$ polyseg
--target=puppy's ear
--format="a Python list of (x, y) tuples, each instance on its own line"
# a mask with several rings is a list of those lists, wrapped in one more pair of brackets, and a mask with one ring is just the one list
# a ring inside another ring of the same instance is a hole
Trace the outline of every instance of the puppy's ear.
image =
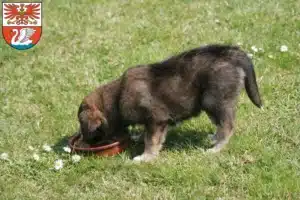
[(79, 108), (78, 113), (78, 118), (80, 125), (80, 134), (81, 132), (82, 136), (84, 136), (89, 134), (89, 122), (88, 113), (88, 109), (86, 105), (82, 103)]
[(94, 105), (92, 105), (91, 110), (93, 117), (95, 124), (96, 122), (97, 127), (102, 126), (104, 127), (102, 128), (106, 128), (107, 126), (107, 121), (103, 113), (104, 112), (102, 112)]
[(95, 104), (83, 104), (81, 109), (79, 109), (79, 115), (78, 115), (81, 126), (82, 132), (89, 133), (91, 133), (95, 131), (98, 127), (102, 126), (106, 127), (107, 125), (107, 121), (103, 114)]

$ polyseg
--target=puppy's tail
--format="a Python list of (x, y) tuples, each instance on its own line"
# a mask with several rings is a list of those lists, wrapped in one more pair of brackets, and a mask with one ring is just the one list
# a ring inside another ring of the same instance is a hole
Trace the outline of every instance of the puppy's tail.
[(261, 108), (262, 106), (262, 101), (259, 92), (257, 84), (256, 77), (253, 64), (250, 58), (246, 59), (248, 60), (247, 65), (246, 62), (243, 68), (245, 72), (245, 86), (246, 92), (251, 101), (258, 107)]

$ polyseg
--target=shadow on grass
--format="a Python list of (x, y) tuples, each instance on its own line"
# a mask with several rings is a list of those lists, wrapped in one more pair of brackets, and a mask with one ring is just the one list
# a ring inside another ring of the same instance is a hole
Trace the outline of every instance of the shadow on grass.
[(210, 147), (210, 143), (208, 135), (213, 133), (211, 132), (207, 132), (191, 130), (184, 130), (186, 131), (178, 130), (173, 130), (169, 132), (165, 143), (165, 147), (169, 149), (173, 149), (178, 150), (182, 149), (199, 147), (205, 149)]
[[(164, 149), (172, 150), (176, 150), (179, 151), (184, 149), (201, 148), (206, 149), (211, 147), (210, 141), (208, 135), (212, 134), (212, 132), (204, 132), (193, 130), (186, 130), (174, 129), (169, 131), (164, 145)], [(144, 148), (144, 144), (142, 140), (137, 142), (133, 142), (127, 150), (132, 157), (134, 157), (143, 153)]]
[(72, 135), (68, 136), (65, 136), (57, 141), (54, 145), (53, 147), (53, 151), (57, 154), (67, 153), (63, 150), (63, 146), (64, 147), (68, 146), (68, 142), (70, 138)]
[[(169, 130), (164, 147), (164, 149), (173, 150), (175, 150), (179, 151), (183, 149), (197, 148), (201, 148), (206, 149), (210, 147), (211, 147), (208, 135), (213, 133), (211, 132), (204, 132), (193, 130), (184, 130), (175, 128), (170, 130)], [(129, 148), (125, 151), (132, 157), (134, 157), (143, 153), (144, 147), (143, 136), (141, 136), (141, 140), (137, 141), (138, 142), (130, 141)], [(59, 140), (54, 144), (53, 149), (53, 150), (56, 154), (60, 154), (65, 153), (63, 149), (63, 147), (67, 146), (69, 140), (71, 136), (65, 136)], [(141, 130), (135, 130), (132, 132), (144, 132)]]

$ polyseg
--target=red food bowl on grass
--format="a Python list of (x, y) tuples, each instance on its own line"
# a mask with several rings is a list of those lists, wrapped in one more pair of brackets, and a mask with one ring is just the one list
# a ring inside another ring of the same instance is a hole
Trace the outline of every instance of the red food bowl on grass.
[(70, 138), (69, 142), (69, 146), (71, 149), (73, 153), (96, 154), (94, 155), (101, 156), (105, 156), (105, 157), (109, 156), (113, 156), (118, 154), (124, 151), (128, 146), (129, 142), (129, 138), (128, 136), (120, 138), (110, 140), (106, 140), (102, 141), (101, 142), (94, 145), (90, 145), (90, 147), (78, 147), (73, 144), (80, 138), (80, 134), (75, 134), (74, 136)]

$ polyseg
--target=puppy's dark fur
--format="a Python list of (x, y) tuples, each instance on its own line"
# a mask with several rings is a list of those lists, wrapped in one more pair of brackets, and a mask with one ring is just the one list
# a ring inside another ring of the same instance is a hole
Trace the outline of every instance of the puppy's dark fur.
[(215, 145), (210, 151), (217, 152), (223, 148), (233, 133), (235, 109), (236, 101), (241, 89), (245, 87), (248, 95), (251, 100), (257, 107), (261, 107), (262, 105), (256, 81), (253, 65), (250, 58), (241, 50), (237, 47), (221, 45), (209, 45), (188, 51), (172, 57), (164, 61), (146, 65), (142, 65), (128, 69), (121, 78), (106, 85), (102, 86), (85, 98), (79, 110), (79, 119), (83, 136), (87, 138), (90, 136), (111, 134), (115, 132), (122, 132), (128, 125), (135, 124), (144, 124), (147, 130), (145, 137), (145, 150), (143, 154), (134, 159), (139, 160), (148, 161), (158, 155), (167, 134), (167, 127), (183, 120), (199, 115), (204, 110), (217, 126), (217, 132), (214, 137)]
[(80, 133), (81, 131), (83, 141), (90, 143), (95, 141), (97, 139), (102, 139), (109, 136), (119, 133), (124, 130), (123, 126), (122, 126), (121, 116), (118, 109), (120, 90), (120, 80), (116, 80), (101, 86), (97, 88), (87, 96), (83, 100), (79, 108), (78, 113), (78, 117), (80, 124)]

